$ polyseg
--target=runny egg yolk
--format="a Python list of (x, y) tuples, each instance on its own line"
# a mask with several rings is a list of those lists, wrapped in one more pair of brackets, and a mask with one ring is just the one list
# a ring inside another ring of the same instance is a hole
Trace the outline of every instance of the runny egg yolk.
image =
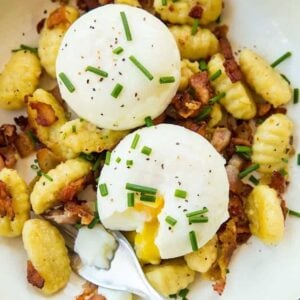
[(149, 217), (149, 221), (145, 223), (143, 228), (141, 232), (137, 233), (135, 237), (134, 244), (135, 250), (138, 258), (142, 264), (160, 264), (160, 254), (158, 249), (155, 244), (155, 240), (158, 230), (159, 226), (159, 222), (157, 217), (161, 211), (164, 205), (163, 197), (158, 196), (155, 202), (147, 202), (137, 201), (134, 208), (139, 211), (146, 213)]

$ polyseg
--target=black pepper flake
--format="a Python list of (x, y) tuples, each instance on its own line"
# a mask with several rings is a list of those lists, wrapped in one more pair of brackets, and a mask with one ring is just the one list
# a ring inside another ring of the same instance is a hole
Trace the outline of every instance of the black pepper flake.
[(183, 209), (183, 212), (187, 212), (187, 209)]
[(98, 20), (94, 19), (94, 23), (98, 22), (96, 21)]
[(212, 170), (209, 170), (209, 173), (212, 173)]
[(47, 10), (46, 9), (42, 12), (45, 14), (47, 14)]
[(95, 93), (96, 89), (95, 88), (92, 89)]
[(105, 79), (102, 77), (98, 80), (101, 82)]
[(122, 73), (121, 72), (117, 72), (120, 73), (118, 74), (122, 76)]
[(25, 33), (23, 31), (22, 36), (25, 36)]
[(146, 158), (147, 161), (151, 160), (149, 159), (151, 158)]
[(134, 95), (136, 98), (138, 95), (137, 91)]
[(84, 59), (84, 56), (81, 56), (81, 59)]
[(95, 29), (95, 27), (94, 26), (90, 26), (90, 29)]
[(180, 143), (178, 142), (176, 142), (176, 145), (180, 145)]
[(124, 58), (122, 59), (123, 63), (126, 59)]
[(182, 183), (179, 181), (178, 180), (178, 184), (180, 187)]
[(91, 100), (95, 99), (93, 98), (95, 97), (91, 97)]
[(126, 106), (124, 105), (123, 103), (120, 107), (122, 108)]
[(99, 115), (104, 116), (104, 114), (102, 113)]
[(68, 45), (66, 42), (64, 46), (67, 47)]
[(164, 169), (164, 164), (161, 164), (161, 168)]
[(88, 85), (90, 81), (88, 78), (86, 82)]
[(170, 227), (167, 228), (171, 231), (173, 229)]

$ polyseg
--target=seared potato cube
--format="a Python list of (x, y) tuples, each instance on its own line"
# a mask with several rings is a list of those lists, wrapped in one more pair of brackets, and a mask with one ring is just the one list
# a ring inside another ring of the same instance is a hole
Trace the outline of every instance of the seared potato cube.
[(24, 50), (13, 53), (10, 59), (6, 65), (3, 71), (0, 75), (0, 108), (4, 109), (11, 110), (21, 109), (25, 104), (24, 100), (25, 96), (32, 94), (38, 85), (39, 79), (41, 72), (41, 68), (39, 60), (37, 56), (29, 51)]
[(69, 279), (71, 272), (70, 262), (64, 240), (59, 231), (47, 221), (38, 219), (33, 219), (26, 222), (23, 229), (23, 237), (24, 247), (27, 253), (29, 261), (28, 263), (27, 276), (29, 282), (39, 288), (40, 288), (43, 293), (49, 295), (55, 293), (66, 285)]
[(0, 171), (0, 236), (13, 237), (21, 235), (24, 223), (29, 217), (30, 209), (28, 189), (25, 183), (15, 170), (5, 168)]

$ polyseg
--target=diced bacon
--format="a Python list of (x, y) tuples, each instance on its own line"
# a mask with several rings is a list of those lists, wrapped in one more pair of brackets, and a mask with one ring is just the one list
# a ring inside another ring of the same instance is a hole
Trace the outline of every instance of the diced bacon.
[(180, 92), (175, 95), (175, 96), (172, 101), (172, 103), (178, 114), (180, 116), (185, 119), (196, 116), (199, 112), (201, 107), (201, 102), (197, 101), (194, 100), (191, 95), (187, 92)]
[(33, 102), (29, 104), (31, 108), (37, 111), (37, 114), (36, 121), (39, 125), (47, 127), (52, 125), (56, 122), (58, 118), (56, 117), (55, 112), (52, 107), (48, 104), (40, 102)]
[(34, 267), (31, 261), (29, 259), (27, 262), (27, 281), (33, 285), (34, 286), (40, 289), (43, 288), (45, 281), (42, 277)]
[(203, 8), (201, 6), (197, 4), (198, 5), (193, 6), (189, 13), (189, 15), (191, 18), (200, 19), (201, 19), (203, 12)]
[(197, 98), (201, 103), (206, 104), (208, 103), (209, 99), (211, 99), (214, 95), (213, 89), (210, 82), (208, 74), (208, 72), (204, 71), (206, 72), (197, 73), (193, 75), (190, 79), (190, 84), (191, 86), (195, 91)]
[(216, 149), (218, 152), (222, 152), (228, 145), (230, 141), (231, 136), (231, 132), (229, 129), (225, 128), (216, 128), (216, 129), (213, 134), (212, 138), (211, 143)]

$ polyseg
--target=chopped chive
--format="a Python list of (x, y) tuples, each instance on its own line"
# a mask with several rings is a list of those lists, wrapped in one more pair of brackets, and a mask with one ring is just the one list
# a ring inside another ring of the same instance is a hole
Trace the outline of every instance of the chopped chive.
[(116, 160), (117, 163), (120, 163), (121, 162), (121, 158), (119, 157), (117, 157)]
[(40, 173), (40, 174), (50, 181), (52, 182), (53, 180), (53, 178), (47, 174), (43, 172)]
[(219, 94), (209, 100), (209, 103), (216, 103), (227, 95), (225, 94), (227, 93), (223, 92)]
[[(169, 298), (173, 299), (177, 299), (177, 294), (173, 294), (169, 295)], [(175, 2), (174, 0), (172, 1)], [(177, 1), (178, 0), (176, 0), (176, 1)]]
[(198, 246), (197, 239), (196, 235), (194, 231), (190, 231), (189, 234), (190, 241), (192, 248), (193, 251), (197, 251), (198, 250)]
[(167, 4), (167, 0), (161, 0), (162, 2), (161, 1), (162, 5), (162, 6), (166, 6)]
[(28, 45), (21, 44), (19, 49), (13, 49), (12, 52), (17, 52), (22, 50), (26, 50), (31, 52), (32, 53), (37, 54), (38, 52), (38, 48), (34, 47), (26, 46)]
[(280, 74), (285, 81), (289, 84), (291, 84), (290, 80), (283, 74)]
[(207, 71), (208, 69), (207, 64), (205, 59), (200, 59), (198, 63), (199, 65), (200, 70), (203, 71)]
[(189, 293), (189, 289), (185, 288), (185, 289), (180, 290), (178, 294), (178, 296), (179, 296), (184, 299), (186, 299), (187, 294)]
[(256, 164), (252, 165), (239, 173), (239, 178), (241, 179), (245, 177), (252, 172), (258, 169), (260, 166), (259, 164)]
[(167, 76), (163, 77), (159, 77), (161, 78), (159, 80), (160, 84), (164, 84), (171, 83), (175, 82), (175, 77), (173, 76)]
[(222, 71), (220, 69), (218, 70), (213, 74), (210, 76), (210, 80), (213, 81), (220, 77), (222, 75)]
[(133, 165), (133, 160), (127, 160), (126, 163), (127, 167), (129, 167)]
[(73, 93), (75, 91), (75, 87), (74, 86), (69, 79), (65, 73), (61, 72), (60, 74), (59, 72), (59, 78), (61, 79), (63, 83), (70, 93)]
[(292, 56), (292, 53), (290, 52), (288, 52), (286, 53), (280, 57), (270, 65), (272, 66), (270, 67), (274, 68), (280, 64), (281, 63), (288, 58)]
[(256, 123), (257, 125), (261, 125), (265, 120), (261, 118), (257, 118), (259, 119), (256, 119)]
[(192, 35), (196, 35), (196, 34), (198, 30), (199, 24), (199, 22), (200, 24), (199, 19), (194, 19), (193, 22), (191, 32)]
[(124, 49), (120, 46), (116, 48), (112, 51), (113, 53), (118, 55), (124, 51)]
[(153, 126), (154, 125), (153, 122), (152, 118), (149, 116), (144, 119), (145, 123), (146, 126), (149, 127)]
[(87, 227), (90, 229), (93, 229), (98, 222), (99, 224), (99, 220), (100, 221), (98, 217), (95, 217), (90, 224), (89, 223)]
[(235, 148), (235, 152), (240, 153), (251, 153), (252, 151), (252, 147), (240, 145), (236, 145)]
[(154, 78), (152, 74), (138, 61), (135, 57), (131, 55), (129, 58), (134, 65), (151, 81)]
[(196, 122), (198, 122), (202, 121), (209, 116), (212, 110), (212, 107), (211, 106), (207, 106), (203, 108), (199, 114), (195, 119)]
[(132, 192), (128, 193), (127, 194), (127, 203), (128, 207), (134, 207), (135, 197), (134, 198), (134, 193), (130, 193)]
[(33, 164), (31, 165), (31, 169), (36, 170), (40, 169), (39, 168), (37, 165)]
[(109, 151), (107, 151), (106, 154), (105, 159), (105, 163), (104, 161), (105, 165), (110, 165), (111, 156), (111, 152)]
[(119, 98), (118, 97), (123, 89), (123, 86), (121, 84), (117, 83), (114, 88), (112, 92), (111, 91), (111, 96), (115, 98)]
[(79, 157), (87, 161), (94, 161), (94, 159), (95, 159), (93, 154), (91, 153), (87, 153), (81, 152), (79, 155)]
[(193, 217), (189, 217), (188, 220), (190, 224), (197, 223), (207, 223), (208, 221), (208, 217), (204, 216), (191, 216)]
[(285, 169), (280, 169), (279, 172), (284, 178), (288, 173)]
[(258, 179), (252, 175), (249, 177), (249, 181), (255, 185), (258, 185), (260, 181), (258, 180), (260, 179)]
[(77, 223), (74, 225), (77, 230), (78, 230), (84, 226), (80, 223)]
[(95, 162), (92, 168), (92, 171), (96, 171), (99, 167), (101, 162), (101, 156), (99, 156)]
[(128, 22), (125, 12), (121, 11), (123, 12), (120, 12), (121, 18), (125, 32), (126, 37), (127, 41), (131, 41), (132, 39), (132, 37)]
[(126, 189), (129, 190), (137, 192), (145, 193), (155, 195), (157, 193), (157, 189), (151, 187), (143, 186), (135, 184), (130, 183), (126, 183)]
[(300, 153), (298, 153), (297, 156), (297, 165), (300, 165)]
[(186, 214), (187, 217), (191, 217), (201, 215), (208, 212), (208, 209), (205, 207), (204, 206), (202, 210), (200, 210), (194, 211)]
[(293, 103), (296, 104), (299, 102), (299, 89), (297, 88), (295, 88), (293, 94)]
[(103, 77), (108, 77), (108, 73), (95, 67), (89, 66), (86, 69), (86, 71), (88, 71)]
[(187, 192), (184, 190), (176, 189), (174, 195), (176, 197), (185, 199), (187, 196)]
[(149, 195), (141, 194), (140, 199), (140, 201), (151, 202), (155, 202), (156, 198), (156, 196), (154, 195)]
[(99, 187), (100, 193), (102, 197), (103, 195), (103, 197), (108, 195), (108, 191), (107, 186), (104, 182), (103, 184), (100, 184)]
[(283, 163), (288, 163), (290, 161), (286, 158), (281, 158), (281, 161), (285, 162)]
[(132, 142), (131, 147), (131, 149), (136, 149), (138, 143), (140, 138), (140, 135), (139, 134), (135, 134), (135, 135)]
[(170, 216), (167, 216), (165, 219), (165, 220), (169, 225), (174, 226), (177, 222), (177, 220)]
[(72, 132), (75, 133), (77, 132), (76, 125), (72, 125)]
[(152, 150), (150, 147), (144, 146), (141, 151), (141, 153), (142, 153), (148, 156), (151, 154)]
[(288, 209), (288, 211), (289, 215), (299, 217), (300, 219), (300, 212), (294, 211), (295, 210)]

